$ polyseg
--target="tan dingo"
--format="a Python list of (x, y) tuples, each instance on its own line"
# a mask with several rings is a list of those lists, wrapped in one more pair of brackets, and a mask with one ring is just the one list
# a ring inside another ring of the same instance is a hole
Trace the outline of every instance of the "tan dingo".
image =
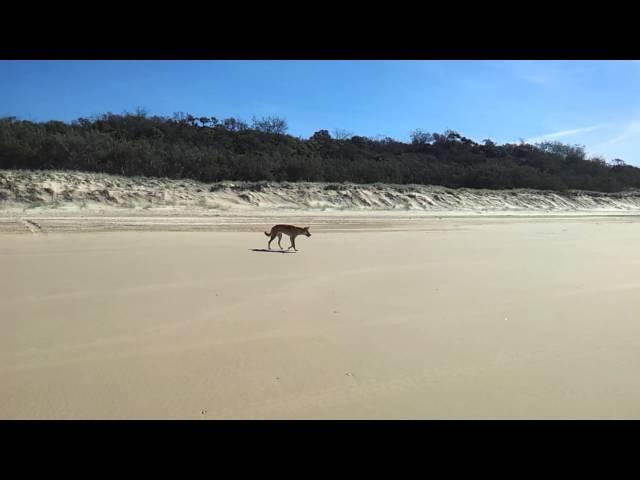
[(270, 251), (270, 245), (274, 238), (278, 237), (278, 244), (281, 249), (283, 249), (280, 243), (283, 234), (287, 234), (290, 238), (291, 244), (289, 249), (293, 248), (296, 252), (295, 239), (298, 235), (304, 235), (310, 237), (309, 227), (298, 227), (290, 225), (275, 225), (269, 233), (264, 232), (266, 236), (270, 236), (270, 239), (268, 243), (268, 248)]

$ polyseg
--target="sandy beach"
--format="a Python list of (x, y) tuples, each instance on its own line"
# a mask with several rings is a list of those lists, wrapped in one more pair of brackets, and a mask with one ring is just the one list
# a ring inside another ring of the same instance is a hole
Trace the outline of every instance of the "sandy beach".
[(640, 216), (531, 217), (495, 217), (303, 216), (299, 213), (286, 221), (310, 224), (313, 237), (297, 239), (298, 253), (262, 252), (268, 240), (262, 232), (279, 219), (256, 216), (239, 221), (143, 218), (112, 221), (121, 228), (82, 230), (62, 218), (4, 219), (0, 244), (0, 419), (255, 419), (640, 418), (640, 258), (637, 254)]
[[(640, 420), (640, 134), (638, 60), (588, 60), (582, 51), (576, 59), (485, 59), (421, 59), (413, 53), (376, 60), (370, 55), (322, 59), (174, 59), (175, 47), (165, 61), (154, 51), (150, 59), (91, 61), (89, 55), (20, 59), (21, 48), (0, 64), (0, 287), (0, 420), (194, 420), (227, 425), (227, 420)], [(282, 449), (272, 460), (286, 460), (288, 450)], [(458, 445), (447, 448), (462, 459)]]

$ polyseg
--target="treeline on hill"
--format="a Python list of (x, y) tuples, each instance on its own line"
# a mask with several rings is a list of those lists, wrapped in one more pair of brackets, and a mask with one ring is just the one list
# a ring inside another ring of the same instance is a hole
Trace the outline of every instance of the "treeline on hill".
[(254, 119), (251, 125), (234, 118), (223, 119), (176, 114), (172, 117), (148, 116), (143, 110), (133, 114), (106, 114), (90, 119), (82, 118), (69, 124), (58, 121), (39, 123), (19, 120), (14, 117), (0, 119), (0, 169), (50, 169), (108, 173), (129, 176), (150, 176), (176, 179), (189, 178), (207, 182), (226, 180), (261, 181), (301, 181), (416, 184), (495, 189), (526, 188), (555, 190), (578, 189), (611, 192), (640, 187), (640, 170), (617, 159), (610, 164), (599, 158), (587, 158), (582, 147), (549, 142), (532, 145), (524, 143), (498, 145), (489, 140), (479, 144), (450, 130), (442, 134), (413, 131), (411, 144), (388, 138), (375, 139), (338, 132), (332, 136), (327, 130), (318, 131), (307, 140), (287, 135), (287, 122), (277, 117)]

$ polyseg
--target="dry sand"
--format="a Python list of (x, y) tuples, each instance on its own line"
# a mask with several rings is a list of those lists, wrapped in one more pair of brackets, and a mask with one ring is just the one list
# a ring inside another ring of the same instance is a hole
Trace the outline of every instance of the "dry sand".
[[(312, 237), (297, 240), (299, 252), (286, 254), (251, 251), (267, 247), (263, 232), (278, 218), (257, 217), (213, 226), (193, 220), (155, 220), (165, 229), (120, 220), (121, 230), (157, 230), (68, 233), (51, 219), (6, 220), (0, 248), (0, 418), (93, 419), (249, 419), (640, 418), (640, 217), (526, 218), (411, 218), (362, 216), (353, 221), (319, 216), (287, 219), (293, 223), (311, 223)], [(7, 233), (20, 224), (23, 234)]]

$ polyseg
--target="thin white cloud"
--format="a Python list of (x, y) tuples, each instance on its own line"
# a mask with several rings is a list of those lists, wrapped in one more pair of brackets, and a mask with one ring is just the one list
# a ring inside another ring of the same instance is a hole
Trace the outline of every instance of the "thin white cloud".
[(628, 163), (640, 166), (640, 121), (636, 120), (622, 125), (621, 128), (617, 129), (614, 136), (608, 140), (589, 147), (588, 151), (592, 154), (604, 157), (610, 160), (614, 158), (620, 158)]
[(621, 143), (627, 140), (634, 138), (640, 138), (640, 121), (632, 121), (626, 125), (618, 135), (611, 139), (595, 146), (594, 149), (598, 149)]
[(566, 130), (555, 132), (550, 133), (536, 137), (534, 137), (524, 140), (528, 143), (534, 143), (566, 137), (573, 136), (601, 129), (608, 126), (604, 124), (575, 129)]

